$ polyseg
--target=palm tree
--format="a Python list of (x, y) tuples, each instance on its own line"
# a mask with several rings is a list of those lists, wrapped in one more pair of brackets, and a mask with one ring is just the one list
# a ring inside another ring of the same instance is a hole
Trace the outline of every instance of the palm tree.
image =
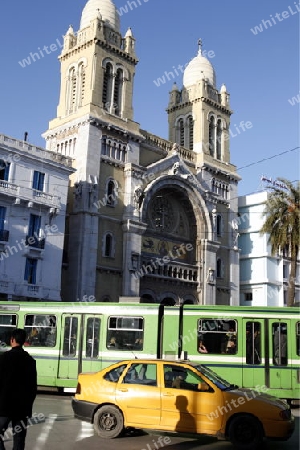
[(297, 258), (299, 250), (300, 238), (300, 183), (298, 182), (295, 188), (293, 183), (283, 178), (278, 178), (279, 183), (273, 186), (266, 202), (265, 203), (266, 207), (264, 213), (266, 219), (264, 224), (260, 231), (262, 233), (268, 233), (269, 237), (268, 241), (271, 245), (271, 251), (273, 255), (280, 251), (287, 250), (291, 263), (289, 278), (287, 306), (293, 306), (295, 299), (295, 283), (297, 264)]

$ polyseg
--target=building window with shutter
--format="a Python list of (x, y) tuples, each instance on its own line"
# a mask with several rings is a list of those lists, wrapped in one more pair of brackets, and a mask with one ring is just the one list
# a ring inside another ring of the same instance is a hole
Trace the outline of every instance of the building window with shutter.
[(45, 174), (41, 172), (37, 171), (34, 171), (33, 179), (32, 188), (37, 190), (42, 191), (44, 190), (44, 186)]
[(24, 280), (28, 282), (28, 284), (36, 284), (36, 280), (37, 264), (37, 260), (32, 258), (26, 258)]
[(8, 181), (9, 176), (10, 164), (6, 163), (4, 160), (0, 160), (0, 180), (4, 181)]

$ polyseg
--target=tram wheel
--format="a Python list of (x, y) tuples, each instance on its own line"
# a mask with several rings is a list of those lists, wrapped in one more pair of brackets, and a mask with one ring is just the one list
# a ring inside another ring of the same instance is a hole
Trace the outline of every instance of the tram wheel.
[(124, 421), (123, 416), (119, 409), (114, 406), (107, 405), (99, 408), (95, 414), (93, 423), (95, 431), (99, 437), (112, 439), (117, 437), (121, 435), (124, 429)]
[(251, 416), (247, 415), (239, 415), (234, 418), (230, 424), (228, 432), (229, 439), (235, 448), (243, 450), (253, 450), (258, 448), (262, 445), (263, 441), (263, 430), (261, 425), (259, 421), (255, 418)]

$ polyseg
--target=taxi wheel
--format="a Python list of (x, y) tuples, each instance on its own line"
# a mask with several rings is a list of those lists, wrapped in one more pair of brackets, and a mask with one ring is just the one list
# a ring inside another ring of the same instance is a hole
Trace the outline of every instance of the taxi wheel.
[(251, 416), (245, 415), (241, 415), (234, 418), (233, 419), (229, 426), (228, 435), (231, 442), (237, 449), (246, 450), (253, 450), (259, 448), (263, 441), (263, 430), (261, 425), (259, 421), (255, 418)]
[(95, 414), (93, 423), (94, 425), (94, 429), (98, 436), (103, 438), (107, 438), (112, 439), (120, 436), (124, 429), (124, 423), (123, 416), (119, 409), (114, 406), (107, 405), (99, 408)]

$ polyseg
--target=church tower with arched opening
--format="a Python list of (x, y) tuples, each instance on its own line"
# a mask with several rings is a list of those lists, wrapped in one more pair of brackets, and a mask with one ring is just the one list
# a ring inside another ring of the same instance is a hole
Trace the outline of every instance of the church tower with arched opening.
[(167, 110), (169, 121), (169, 141), (142, 130), (133, 117), (133, 83), (137, 62), (134, 36), (130, 28), (123, 37), (120, 30), (120, 17), (112, 0), (88, 0), (83, 10), (78, 33), (70, 26), (64, 38), (64, 46), (60, 55), (61, 71), (61, 86), (56, 118), (51, 121), (44, 135), (48, 149), (73, 158), (76, 172), (71, 178), (69, 194), (62, 281), (62, 296), (65, 301), (78, 301), (94, 298), (98, 301), (115, 301), (160, 302), (171, 305), (184, 303), (207, 304), (239, 304), (238, 285), (239, 281), (236, 239), (236, 232), (231, 224), (237, 212), (237, 183), (239, 179), (234, 166), (230, 162), (228, 133), (230, 117), (229, 95), (224, 85), (218, 92), (214, 70), (210, 62), (200, 52), (185, 69), (182, 90), (174, 85), (171, 91)]

